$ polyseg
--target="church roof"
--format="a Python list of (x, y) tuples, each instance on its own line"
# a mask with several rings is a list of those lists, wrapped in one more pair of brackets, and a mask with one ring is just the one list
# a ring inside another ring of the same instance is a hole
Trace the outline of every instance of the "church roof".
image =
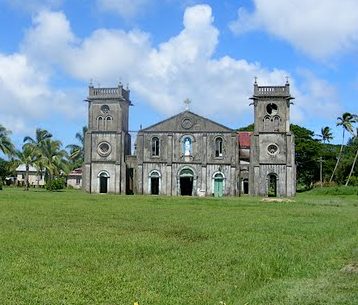
[(240, 148), (250, 148), (251, 144), (251, 136), (252, 132), (238, 132), (238, 139)]
[(230, 133), (235, 131), (230, 128), (187, 110), (182, 112), (162, 121), (141, 130), (139, 132), (223, 132)]

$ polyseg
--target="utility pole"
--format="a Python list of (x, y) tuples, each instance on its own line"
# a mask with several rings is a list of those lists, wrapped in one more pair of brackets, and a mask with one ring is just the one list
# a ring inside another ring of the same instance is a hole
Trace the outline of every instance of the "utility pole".
[(322, 188), (323, 184), (323, 162), (324, 162), (321, 156), (318, 161), (320, 164), (320, 185)]

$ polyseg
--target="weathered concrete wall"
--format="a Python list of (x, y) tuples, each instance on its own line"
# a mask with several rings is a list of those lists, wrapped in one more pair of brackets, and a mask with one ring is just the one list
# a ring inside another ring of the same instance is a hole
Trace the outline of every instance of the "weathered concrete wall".
[[(186, 168), (191, 169), (194, 175), (193, 179), (193, 195), (211, 195), (213, 192), (213, 176), (218, 173), (222, 174), (224, 178), (224, 195), (232, 195), (236, 194), (236, 183), (238, 172), (238, 149), (236, 132), (228, 128), (187, 111), (139, 132), (137, 139), (138, 174), (142, 176), (137, 178), (138, 183), (137, 189), (144, 194), (150, 194), (150, 178), (153, 171), (160, 173), (160, 194), (173, 195), (179, 195), (179, 190), (180, 172)], [(159, 155), (153, 155), (152, 148), (153, 137), (159, 139)], [(189, 136), (191, 143), (190, 154), (186, 154), (184, 140)], [(222, 150), (218, 155), (217, 151), (217, 140), (222, 141)]]
[(249, 174), (249, 191), (251, 195), (267, 196), (269, 188), (269, 176), (276, 177), (276, 193), (278, 197), (287, 196), (294, 196), (296, 187), (294, 147), (294, 138), (290, 131), (290, 123), (289, 119), (290, 115), (290, 101), (292, 98), (289, 91), (289, 85), (274, 87), (259, 87), (255, 83), (253, 100), (255, 119), (255, 131), (251, 137), (250, 165)]
[(131, 104), (129, 97), (129, 92), (120, 85), (116, 88), (97, 88), (89, 87), (88, 108), (88, 130), (85, 136), (85, 162), (83, 168), (83, 188), (87, 191), (96, 193), (100, 191), (100, 180), (99, 175), (104, 173), (108, 176), (107, 183), (107, 192), (112, 193), (124, 193), (126, 188), (126, 173), (125, 156), (130, 154), (130, 150), (131, 140), (128, 131), (128, 111)]

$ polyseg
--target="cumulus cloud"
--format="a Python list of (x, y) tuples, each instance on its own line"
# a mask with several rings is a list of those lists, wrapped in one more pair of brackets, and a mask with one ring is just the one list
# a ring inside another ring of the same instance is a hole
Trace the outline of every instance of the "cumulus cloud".
[(33, 19), (33, 27), (27, 31), (26, 36), (22, 45), (22, 52), (28, 56), (38, 64), (42, 66), (47, 64), (66, 62), (68, 53), (70, 47), (75, 41), (75, 37), (71, 30), (69, 22), (64, 14), (60, 12), (50, 12), (45, 10), (38, 13)]
[(73, 115), (73, 104), (74, 100), (71, 95), (62, 91), (52, 89), (49, 85), (49, 76), (30, 63), (25, 54), (15, 54), (9, 55), (0, 54), (0, 121), (15, 133), (26, 133), (33, 130), (35, 126), (31, 123), (33, 120), (40, 121), (45, 118), (49, 117), (51, 113), (55, 112), (65, 114), (69, 117)]
[[(3, 67), (0, 63), (0, 71), (7, 71), (6, 64), (18, 67), (18, 73), (12, 77), (15, 81), (13, 86), (11, 76), (4, 72), (0, 75), (6, 82), (3, 88), (8, 97), (2, 92), (3, 100), (12, 99), (23, 112), (35, 116), (48, 111), (72, 114), (74, 101), (78, 104), (80, 97), (76, 99), (67, 92), (52, 90), (49, 84), (50, 73), (56, 73), (58, 68), (74, 79), (87, 82), (92, 78), (96, 81), (114, 86), (119, 78), (130, 83), (130, 87), (137, 97), (146, 102), (165, 115), (172, 115), (183, 109), (183, 101), (187, 98), (192, 99), (192, 110), (200, 114), (236, 122), (240, 125), (240, 117), (252, 112), (248, 99), (252, 94), (253, 79), (257, 75), (260, 85), (282, 85), (289, 73), (279, 69), (267, 69), (259, 63), (251, 63), (243, 59), (239, 60), (228, 56), (216, 58), (215, 53), (219, 40), (219, 30), (215, 27), (211, 8), (207, 5), (197, 5), (185, 9), (182, 32), (157, 46), (153, 46), (150, 35), (139, 30), (125, 31), (114, 29), (98, 29), (84, 39), (80, 39), (73, 33), (70, 23), (62, 12), (41, 11), (34, 19), (33, 25), (27, 32), (22, 47), (22, 53), (13, 57), (3, 56)], [(316, 104), (315, 111), (321, 113), (335, 102), (319, 93), (319, 88), (310, 87), (307, 94), (302, 94), (293, 80), (292, 91), (300, 102), (296, 104), (294, 115), (298, 120), (306, 117), (313, 97)], [(320, 86), (320, 80), (308, 75), (306, 78)], [(10, 118), (18, 115), (17, 111), (7, 108)], [(327, 89), (327, 84), (321, 84), (322, 89)], [(18, 128), (25, 126), (18, 122)], [(24, 89), (22, 94), (20, 87)]]
[(315, 58), (321, 59), (325, 59), (340, 52), (353, 49), (358, 41), (358, 2), (355, 0), (318, 0), (314, 1), (308, 0), (253, 0), (255, 7), (254, 12), (249, 12), (243, 8), (238, 9), (238, 16), (237, 20), (231, 23), (230, 27), (233, 32), (237, 34), (256, 29), (264, 30), (273, 35), (285, 40), (301, 51)]
[[(36, 17), (33, 27), (28, 31), (23, 49), (35, 60), (49, 58), (64, 69), (70, 75), (79, 79), (87, 81), (92, 77), (102, 83), (112, 83), (120, 78), (129, 82), (134, 92), (161, 112), (169, 115), (181, 110), (183, 100), (188, 97), (193, 100), (193, 109), (205, 115), (220, 114), (227, 114), (229, 108), (233, 116), (240, 114), (248, 110), (248, 98), (251, 94), (254, 76), (259, 76), (261, 83), (282, 84), (288, 72), (278, 70), (269, 71), (263, 68), (257, 63), (250, 63), (244, 60), (237, 60), (227, 56), (221, 58), (213, 59), (218, 42), (219, 32), (213, 24), (213, 18), (210, 6), (206, 5), (197, 5), (186, 9), (183, 20), (183, 30), (177, 35), (156, 47), (152, 46), (149, 34), (137, 30), (126, 32), (120, 30), (98, 29), (88, 37), (80, 41), (73, 34), (63, 13), (57, 12), (43, 12)], [(58, 36), (49, 34), (52, 30), (62, 34)], [(45, 45), (40, 43), (47, 40)], [(33, 40), (40, 42), (33, 44)], [(43, 37), (52, 37), (47, 39)]]

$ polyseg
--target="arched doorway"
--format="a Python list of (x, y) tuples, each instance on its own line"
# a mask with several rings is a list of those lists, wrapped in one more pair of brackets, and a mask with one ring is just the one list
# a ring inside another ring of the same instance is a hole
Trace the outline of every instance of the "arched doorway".
[(157, 171), (152, 171), (149, 176), (149, 188), (150, 194), (155, 195), (159, 195), (160, 191), (160, 173)]
[(248, 194), (249, 192), (249, 183), (248, 179), (243, 179), (243, 194)]
[(193, 192), (194, 173), (193, 172), (191, 169), (187, 168), (181, 170), (179, 175), (179, 179), (180, 195), (185, 196), (192, 196)]
[(223, 174), (219, 172), (219, 173), (214, 174), (213, 178), (214, 182), (213, 192), (215, 197), (222, 197), (224, 192), (224, 178)]
[(268, 178), (268, 197), (277, 197), (277, 175), (275, 174), (269, 174), (267, 180)]
[(109, 176), (107, 172), (103, 172), (99, 174), (99, 192), (102, 193), (108, 193), (108, 184)]

